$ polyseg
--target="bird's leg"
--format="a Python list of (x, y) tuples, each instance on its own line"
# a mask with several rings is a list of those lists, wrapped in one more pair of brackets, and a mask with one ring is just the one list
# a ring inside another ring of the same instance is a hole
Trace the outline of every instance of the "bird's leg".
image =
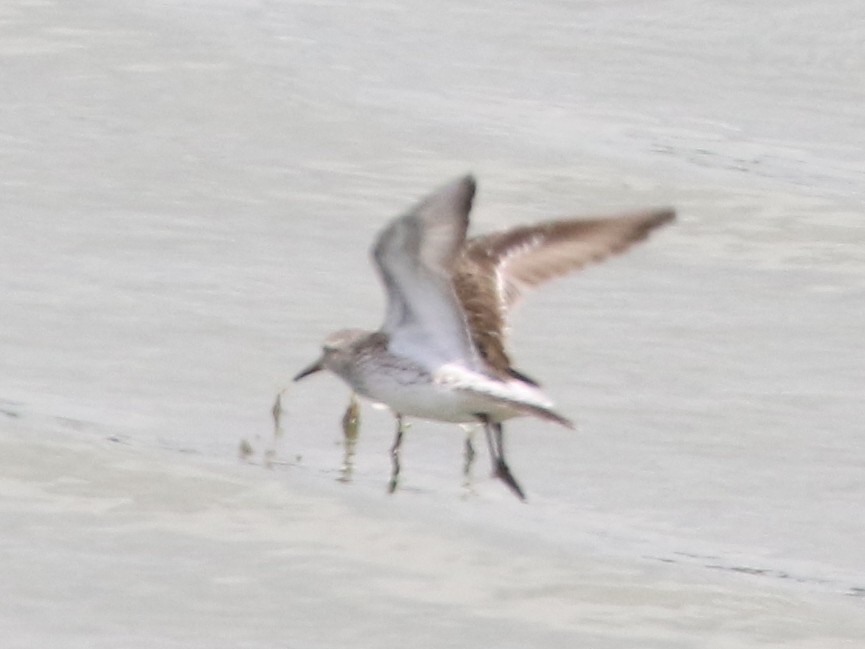
[(503, 481), (521, 500), (526, 501), (525, 494), (511, 472), (504, 458), (504, 449), (503, 432), (501, 423), (491, 421), (486, 415), (479, 418), (484, 423), (486, 435), (493, 465), (493, 475)]
[(479, 419), (484, 426), (484, 429), (489, 451), (490, 457), (493, 467), (493, 472), (495, 473), (497, 466), (497, 462), (499, 454), (494, 441), (491, 427), (492, 423), (486, 415), (478, 415)]
[(500, 422), (492, 423), (494, 430), (498, 445), (499, 454), (496, 471), (496, 476), (503, 480), (522, 501), (526, 500), (524, 492), (514, 477), (505, 461), (504, 454), (504, 443), (502, 426)]
[(283, 388), (277, 394), (271, 412), (274, 424), (272, 441), (270, 447), (264, 451), (263, 463), (266, 468), (272, 468), (274, 459), (275, 459), (279, 442), (283, 435), (282, 420), (283, 408), (282, 401), (282, 397), (287, 388)]
[(476, 456), (476, 452), (473, 443), (475, 428), (474, 424), (460, 426), (465, 430), (466, 434), (464, 445), (463, 483), (464, 493), (464, 497), (469, 497), (474, 495), (473, 483), (471, 472), (472, 467)]
[(467, 427), (464, 449), (464, 458), (463, 475), (467, 485), (470, 481), (470, 475), (471, 467), (474, 461), (476, 454), (472, 441), (474, 430)]
[(282, 400), (282, 396), (286, 389), (278, 390), (275, 400), (271, 409), (271, 412), (274, 424), (274, 430), (273, 432), (275, 438), (282, 434), (281, 421), (281, 416), (283, 411)]
[(395, 439), (390, 451), (392, 462), (392, 470), (391, 477), (388, 489), (389, 493), (394, 493), (397, 487), (400, 470), (400, 449), (403, 437), (404, 429), (404, 424), (402, 415), (396, 414), (397, 429)]
[(340, 476), (339, 481), (344, 482), (350, 482), (352, 478), (354, 457), (355, 453), (360, 422), (360, 411), (358, 401), (355, 393), (352, 393), (349, 404), (342, 418), (342, 427), (344, 435), (343, 443), (344, 449), (343, 463)]

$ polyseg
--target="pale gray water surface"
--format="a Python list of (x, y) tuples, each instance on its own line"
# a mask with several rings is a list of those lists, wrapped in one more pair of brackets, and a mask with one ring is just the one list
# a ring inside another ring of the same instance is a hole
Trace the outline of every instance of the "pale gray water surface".
[[(709, 647), (859, 647), (865, 639), (865, 405), (865, 219), (864, 8), (854, 0), (762, 6), (737, 2), (253, 2), (7, 1), (0, 8), (0, 408), (3, 544), (0, 627), (10, 646), (334, 646), (474, 646)], [(384, 498), (392, 423), (388, 415), (365, 407), (352, 484), (340, 485), (340, 418), (348, 391), (324, 375), (288, 389), (276, 468), (233, 467), (240, 441), (251, 441), (257, 463), (270, 442), (272, 397), (316, 354), (323, 335), (341, 326), (378, 326), (384, 301), (366, 250), (382, 224), (436, 184), (470, 169), (481, 181), (473, 227), (483, 231), (555, 216), (673, 203), (681, 220), (632, 253), (533, 294), (514, 318), (513, 355), (579, 424), (576, 433), (526, 419), (508, 425), (510, 462), (531, 496), (525, 507), (487, 477), (486, 457), (478, 458), (471, 495), (462, 488), (459, 428), (416, 422), (405, 444), (403, 492)], [(437, 620), (436, 634), (417, 627), (416, 619)]]

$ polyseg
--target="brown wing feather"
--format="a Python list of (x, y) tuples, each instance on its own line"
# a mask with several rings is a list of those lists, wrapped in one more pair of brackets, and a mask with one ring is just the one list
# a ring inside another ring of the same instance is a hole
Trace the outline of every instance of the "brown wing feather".
[(467, 317), (473, 341), (484, 359), (499, 372), (511, 373), (510, 361), (505, 351), (506, 319), (509, 311), (520, 298), (524, 290), (624, 251), (633, 244), (646, 238), (653, 229), (674, 219), (676, 213), (671, 209), (658, 209), (609, 218), (557, 220), (476, 237), (468, 241), (454, 269), (453, 279), (456, 291)]
[(504, 377), (509, 373), (510, 361), (505, 351), (504, 345), (506, 332), (506, 311), (501, 303), (496, 284), (495, 274), (490, 272), (492, 267), (488, 264), (479, 262), (471, 254), (465, 254), (458, 260), (453, 273), (453, 282), (456, 293), (465, 315), (472, 340), (482, 359)]

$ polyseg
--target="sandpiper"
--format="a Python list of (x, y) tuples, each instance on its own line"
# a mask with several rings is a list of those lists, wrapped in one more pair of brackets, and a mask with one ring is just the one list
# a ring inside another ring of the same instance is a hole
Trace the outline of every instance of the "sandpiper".
[(350, 329), (335, 332), (325, 339), (322, 356), (293, 379), (297, 381), (325, 368), (340, 376), (357, 394), (390, 407), (396, 418), (397, 430), (392, 452), (394, 467), (390, 487), (395, 489), (405, 417), (460, 423), (480, 423), (484, 426), (495, 474), (522, 500), (526, 496), (506, 463), (502, 422), (513, 417), (530, 415), (572, 428), (572, 422), (556, 412), (537, 382), (513, 368), (505, 347), (507, 315), (526, 289), (624, 250), (676, 216), (672, 209), (654, 209), (609, 218), (555, 220), (467, 239), (469, 215), (477, 186), (469, 174), (440, 187), (405, 214), (392, 220), (377, 237), (372, 254), (388, 296), (385, 320), (378, 332)]

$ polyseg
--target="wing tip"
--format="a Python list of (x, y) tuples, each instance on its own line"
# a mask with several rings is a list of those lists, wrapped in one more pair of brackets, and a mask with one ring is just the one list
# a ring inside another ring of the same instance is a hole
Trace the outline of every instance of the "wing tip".
[(477, 182), (475, 175), (471, 172), (468, 172), (460, 177), (459, 181), (464, 184), (474, 189), (476, 188)]
[(621, 251), (633, 244), (648, 237), (653, 231), (676, 220), (677, 218), (677, 210), (671, 206), (666, 206), (647, 210), (630, 217), (623, 217), (633, 223), (633, 228), (631, 238), (617, 251)]
[(472, 207), (477, 187), (477, 183), (473, 174), (469, 173), (452, 179), (441, 185), (437, 189), (426, 196), (412, 211), (415, 212), (427, 205), (442, 204), (462, 215), (467, 219)]
[(458, 193), (463, 204), (465, 212), (470, 212), (477, 189), (477, 182), (475, 176), (469, 172), (459, 178), (456, 182), (458, 186)]
[(555, 412), (555, 411), (550, 410), (546, 412), (548, 420), (561, 425), (572, 430), (576, 430), (576, 426), (574, 422), (567, 418)]
[(653, 224), (658, 226), (677, 220), (677, 212), (675, 208), (671, 206), (666, 206), (653, 210), (653, 216), (652, 220)]

